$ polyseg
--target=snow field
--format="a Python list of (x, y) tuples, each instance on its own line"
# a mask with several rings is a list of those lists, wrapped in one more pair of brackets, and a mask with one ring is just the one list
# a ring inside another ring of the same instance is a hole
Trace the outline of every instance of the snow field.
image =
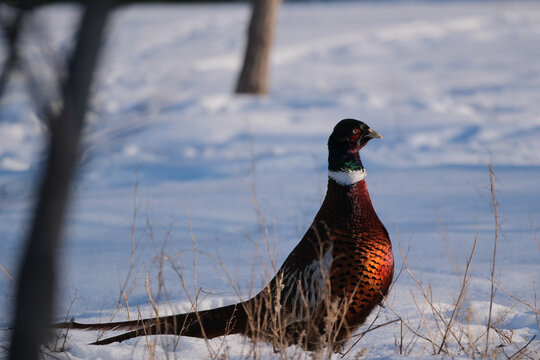
[[(355, 116), (383, 134), (384, 139), (372, 141), (362, 152), (368, 184), (376, 211), (389, 230), (394, 246), (397, 271), (402, 266), (398, 238), (407, 257), (408, 269), (430, 292), (432, 308), (411, 276), (404, 270), (396, 282), (376, 323), (383, 323), (400, 317), (404, 320), (368, 333), (345, 357), (392, 358), (406, 357), (430, 358), (434, 347), (417, 333), (441, 345), (445, 325), (435, 310), (447, 321), (451, 318), (475, 236), (479, 239), (468, 274), (470, 279), (448, 340), (450, 357), (465, 358), (484, 346), (491, 285), (490, 276), (495, 228), (487, 165), (493, 161), (501, 220), (495, 275), (497, 288), (493, 309), (494, 329), (490, 332), (491, 348), (501, 358), (515, 353), (537, 335), (524, 351), (536, 360), (540, 345), (535, 283), (540, 277), (540, 252), (536, 230), (540, 221), (540, 106), (540, 46), (540, 5), (529, 1), (469, 2), (380, 2), (287, 3), (281, 8), (272, 71), (271, 94), (261, 99), (231, 94), (240, 65), (249, 10), (246, 5), (130, 6), (114, 14), (89, 115), (82, 169), (78, 177), (64, 238), (57, 319), (68, 315), (85, 322), (110, 320), (129, 270), (132, 237), (135, 245), (133, 271), (128, 282), (130, 316), (153, 314), (145, 285), (145, 277), (162, 314), (190, 310), (190, 301), (201, 287), (199, 309), (227, 305), (257, 292), (272, 273), (272, 259), (278, 267), (308, 227), (326, 191), (326, 140), (337, 120)], [(0, 110), (0, 264), (14, 276), (33, 199), (32, 190), (40, 164), (44, 131), (32, 109), (19, 77), (13, 81)], [(205, 359), (217, 353), (232, 359), (250, 357), (279, 358), (268, 345), (254, 345), (238, 336), (209, 341), (174, 337), (144, 338), (102, 347), (88, 346), (97, 333), (70, 331), (65, 352), (52, 355), (74, 359), (182, 358)], [(39, 17), (49, 31), (51, 49), (66, 49), (77, 9), (67, 7), (45, 8)], [(13, 304), (13, 284), (0, 272), (1, 328), (8, 328)], [(37, 64), (43, 63), (30, 36), (25, 47)], [(285, 354), (292, 359), (310, 357), (292, 346)], [(6, 346), (10, 332), (1, 330), (0, 341)], [(116, 320), (128, 318), (124, 305)], [(178, 272), (182, 271), (187, 291), (182, 287)], [(253, 208), (254, 193), (261, 216)]]

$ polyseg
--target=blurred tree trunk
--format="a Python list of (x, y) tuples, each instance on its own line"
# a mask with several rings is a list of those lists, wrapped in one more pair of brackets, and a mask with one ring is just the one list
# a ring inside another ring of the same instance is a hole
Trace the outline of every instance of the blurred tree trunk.
[(270, 54), (274, 35), (274, 31), (278, 9), (282, 0), (253, 0), (252, 5), (252, 13), (248, 31), (246, 50), (242, 69), (240, 73), (236, 87), (236, 93), (255, 94), (264, 94), (268, 93), (269, 83), (268, 85)]
[(40, 357), (39, 348), (46, 339), (53, 318), (56, 278), (56, 256), (65, 212), (68, 204), (71, 180), (76, 169), (79, 151), (78, 147), (91, 84), (98, 57), (107, 16), (112, 6), (112, 0), (89, 0), (81, 20), (75, 46), (70, 59), (67, 78), (63, 84), (63, 100), (61, 112), (51, 120), (48, 155), (42, 179), (31, 231), (19, 270), (16, 309), (13, 321), (13, 331), (11, 340), (10, 359), (36, 359)]

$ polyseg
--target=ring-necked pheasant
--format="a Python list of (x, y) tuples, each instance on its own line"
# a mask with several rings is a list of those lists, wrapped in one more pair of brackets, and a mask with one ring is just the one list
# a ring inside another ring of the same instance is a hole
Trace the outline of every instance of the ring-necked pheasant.
[(358, 152), (370, 139), (383, 137), (362, 122), (354, 119), (344, 119), (336, 125), (328, 141), (329, 157), (329, 176), (327, 193), (322, 205), (311, 226), (299, 243), (287, 258), (275, 276), (262, 291), (249, 300), (236, 304), (214, 309), (149, 319), (99, 324), (83, 324), (72, 322), (56, 324), (56, 328), (66, 328), (96, 330), (109, 330), (130, 329), (134, 331), (97, 341), (93, 344), (101, 345), (121, 341), (142, 335), (173, 334), (192, 337), (209, 338), (231, 334), (243, 334), (252, 338), (265, 340), (279, 346), (298, 344), (307, 349), (315, 349), (328, 345), (334, 350), (341, 348), (355, 329), (359, 327), (387, 293), (392, 280), (394, 267), (392, 249), (388, 233), (373, 209), (365, 179), (366, 174)]

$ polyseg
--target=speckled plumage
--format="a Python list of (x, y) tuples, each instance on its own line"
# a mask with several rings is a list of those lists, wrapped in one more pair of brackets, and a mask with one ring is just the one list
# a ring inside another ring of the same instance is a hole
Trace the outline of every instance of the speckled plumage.
[[(394, 267), (391, 242), (388, 233), (373, 208), (364, 177), (339, 176), (339, 172), (364, 172), (358, 151), (371, 139), (383, 137), (361, 121), (346, 119), (337, 124), (329, 140), (329, 172), (338, 173), (337, 182), (335, 176), (329, 177), (327, 194), (312, 224), (302, 239), (287, 258), (273, 279), (258, 295), (244, 302), (215, 309), (160, 318), (104, 324), (61, 323), (55, 326), (88, 329), (134, 329), (134, 331), (94, 343), (105, 344), (148, 334), (175, 334), (185, 336), (209, 338), (237, 333), (271, 342), (278, 346), (298, 344), (307, 349), (316, 349), (327, 345), (338, 350), (365, 320), (387, 293), (392, 280)], [(350, 184), (344, 183), (339, 179), (352, 179)]]

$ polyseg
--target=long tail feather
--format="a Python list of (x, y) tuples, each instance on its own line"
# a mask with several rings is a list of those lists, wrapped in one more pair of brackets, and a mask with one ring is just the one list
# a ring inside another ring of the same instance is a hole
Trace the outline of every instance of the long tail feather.
[(119, 322), (103, 323), (88, 324), (80, 323), (74, 321), (58, 323), (54, 324), (52, 328), (57, 328), (59, 329), (64, 328), (86, 330), (127, 330), (138, 329), (145, 326), (149, 326), (155, 322), (155, 317), (150, 319), (140, 319), (136, 320)]
[(111, 337), (91, 343), (89, 344), (92, 345), (105, 345), (117, 342), (121, 342), (132, 338), (144, 335), (146, 334), (140, 330), (136, 330), (134, 331), (128, 332), (117, 336)]
[(88, 330), (117, 330), (128, 329), (133, 331), (116, 336), (97, 341), (91, 344), (98, 345), (103, 345), (115, 342), (119, 342), (139, 336), (150, 335), (169, 334), (210, 339), (216, 337), (230, 334), (245, 333), (247, 325), (247, 318), (243, 302), (215, 309), (169, 316), (163, 317), (120, 322), (97, 324), (83, 324), (71, 321), (53, 325), (54, 328), (64, 328)]

